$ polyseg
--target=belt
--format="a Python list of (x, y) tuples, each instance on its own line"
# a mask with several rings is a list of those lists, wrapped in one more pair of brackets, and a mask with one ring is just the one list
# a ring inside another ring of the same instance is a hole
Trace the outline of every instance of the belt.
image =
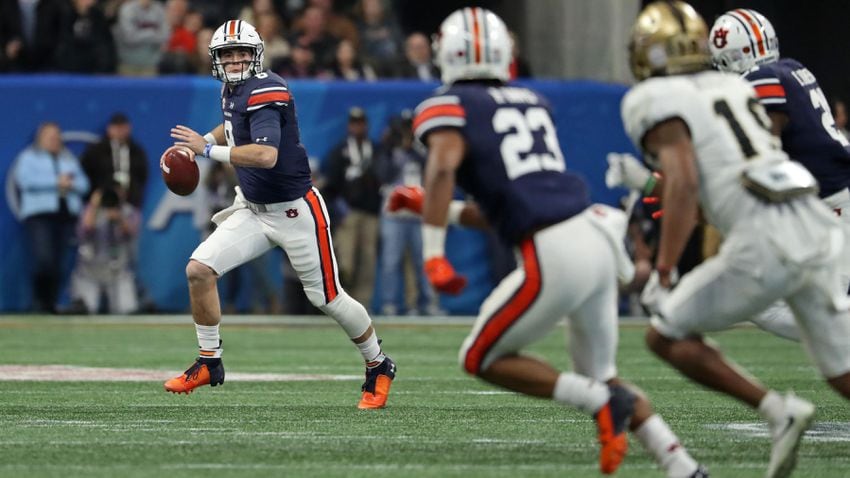
[(246, 201), (247, 207), (251, 210), (256, 213), (262, 213), (280, 211), (284, 209), (287, 203), (283, 202), (279, 203), (261, 204), (258, 204)]

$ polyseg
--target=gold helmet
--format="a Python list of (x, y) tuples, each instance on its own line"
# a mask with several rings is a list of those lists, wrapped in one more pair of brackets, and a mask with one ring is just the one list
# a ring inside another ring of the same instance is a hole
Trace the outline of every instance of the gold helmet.
[(632, 28), (629, 50), (631, 70), (636, 79), (640, 81), (652, 76), (663, 76), (688, 73), (704, 70), (709, 67), (711, 57), (707, 41), (708, 33), (707, 25), (698, 13), (688, 4), (681, 0), (655, 1), (646, 6), (639, 15)]

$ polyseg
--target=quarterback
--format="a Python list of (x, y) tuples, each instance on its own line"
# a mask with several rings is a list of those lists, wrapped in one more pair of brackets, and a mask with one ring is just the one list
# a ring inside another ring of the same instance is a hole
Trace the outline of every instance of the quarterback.
[(232, 20), (226, 22), (215, 31), (209, 46), (214, 77), (224, 83), (221, 92), (222, 123), (204, 137), (186, 126), (177, 125), (170, 132), (176, 143), (212, 160), (231, 163), (237, 172), (239, 184), (234, 205), (212, 216), (217, 228), (193, 253), (186, 268), (192, 313), (196, 328), (200, 352), (195, 362), (185, 373), (166, 382), (165, 390), (177, 393), (189, 393), (198, 386), (223, 384), (224, 376), (219, 328), (221, 314), (216, 283), (219, 276), (277, 246), (284, 250), (298, 275), (309, 300), (338, 323), (359, 350), (367, 363), (359, 408), (384, 408), (396, 366), (384, 353), (365, 308), (349, 296), (340, 286), (326, 207), (317, 189), (312, 187), (306, 152), (300, 141), (294, 98), (285, 81), (279, 75), (262, 70), (264, 45), (254, 27), (244, 21)]
[[(427, 277), (438, 291), (457, 294), (467, 281), (454, 270), (445, 253), (446, 226), (450, 216), (465, 224), (490, 224), (504, 240), (514, 245), (520, 265), (496, 287), (482, 305), (476, 321), (459, 354), (462, 367), (469, 374), (510, 390), (576, 407), (596, 418), (601, 451), (600, 466), (603, 473), (615, 472), (627, 451), (626, 432), (631, 429), (669, 477), (705, 477), (707, 473), (687, 452), (660, 416), (656, 415), (644, 395), (618, 378), (616, 369), (617, 325), (616, 303), (618, 274), (626, 278), (633, 272), (621, 242), (626, 223), (623, 212), (601, 205), (591, 205), (585, 181), (567, 169), (546, 98), (531, 89), (506, 85), (512, 45), (504, 22), (492, 12), (479, 8), (464, 8), (453, 13), (441, 24), (436, 54), (445, 86), (418, 106), (413, 126), (416, 136), (429, 147), (423, 205), (423, 252)], [(550, 332), (565, 316), (569, 319), (574, 372), (563, 372), (521, 351)], [(456, 183), (475, 198), (475, 206), (450, 202)]]
[[(666, 208), (655, 269), (644, 294), (654, 312), (646, 339), (651, 350), (695, 382), (737, 398), (758, 411), (767, 421), (771, 434), (772, 445), (767, 477), (788, 477), (795, 466), (797, 448), (814, 415), (814, 406), (802, 398), (769, 390), (726, 361), (719, 351), (703, 339), (702, 332), (721, 330), (756, 314), (783, 298), (797, 317), (801, 338), (827, 382), (842, 395), (850, 399), (850, 317), (845, 291), (838, 286), (836, 260), (843, 251), (844, 234), (837, 218), (817, 197), (817, 182), (806, 168), (790, 160), (770, 131), (770, 121), (752, 86), (737, 75), (711, 71), (707, 25), (691, 6), (681, 1), (656, 2), (646, 5), (633, 26), (630, 47), (631, 70), (639, 82), (623, 98), (622, 115), (626, 132), (648, 161), (664, 175), (661, 198)], [(670, 292), (672, 269), (697, 221), (697, 208), (726, 238), (718, 254), (695, 268)]]

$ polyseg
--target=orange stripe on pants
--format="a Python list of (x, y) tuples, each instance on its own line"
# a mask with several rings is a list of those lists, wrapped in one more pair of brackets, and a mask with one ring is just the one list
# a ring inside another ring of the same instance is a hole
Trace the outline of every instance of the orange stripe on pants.
[(314, 191), (310, 189), (305, 196), (305, 200), (308, 202), (316, 227), (316, 235), (319, 248), (319, 252), (325, 298), (325, 303), (329, 303), (335, 299), (339, 293), (335, 279), (335, 272), (333, 254), (331, 247), (329, 224), (319, 199)]
[(525, 313), (530, 309), (539, 294), (542, 287), (542, 281), (539, 264), (533, 239), (529, 238), (520, 243), (520, 248), (523, 259), (525, 275), (525, 280), (515, 294), (500, 308), (494, 313), (481, 330), (464, 358), (464, 367), (467, 372), (477, 375), (480, 371), (480, 367), (486, 355), (493, 346), (510, 328)]

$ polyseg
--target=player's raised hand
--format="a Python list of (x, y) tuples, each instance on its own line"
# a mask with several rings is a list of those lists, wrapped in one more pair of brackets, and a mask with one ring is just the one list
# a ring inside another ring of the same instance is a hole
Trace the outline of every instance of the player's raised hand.
[(445, 256), (431, 257), (425, 262), (424, 267), (427, 278), (432, 285), (437, 291), (453, 295), (458, 295), (465, 287), (467, 283), (467, 279), (463, 276), (458, 274)]
[(175, 141), (175, 146), (182, 146), (189, 149), (195, 153), (202, 155), (207, 144), (206, 140), (200, 134), (188, 127), (182, 125), (178, 125), (171, 129), (171, 133), (170, 135)]
[(626, 153), (612, 153), (607, 154), (608, 167), (605, 177), (606, 184), (609, 188), (620, 187), (637, 190), (643, 190), (651, 176), (651, 172), (641, 161), (630, 154)]
[(417, 214), (421, 214), (424, 200), (424, 190), (419, 186), (413, 186), (399, 185), (394, 188), (389, 197), (387, 205), (387, 211), (394, 212), (403, 209), (409, 210)]

